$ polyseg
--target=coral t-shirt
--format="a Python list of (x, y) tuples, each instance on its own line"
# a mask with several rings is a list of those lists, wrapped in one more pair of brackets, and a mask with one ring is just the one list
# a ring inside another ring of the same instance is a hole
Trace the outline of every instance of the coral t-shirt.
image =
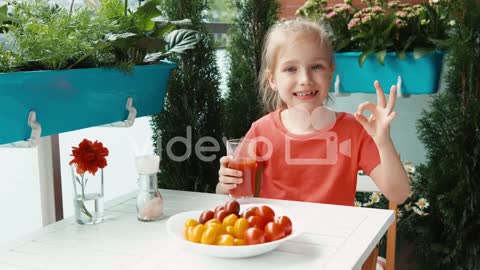
[(354, 205), (358, 169), (368, 174), (380, 163), (378, 150), (373, 140), (351, 114), (342, 112), (338, 114), (335, 123), (328, 128), (304, 135), (296, 135), (287, 131), (281, 121), (280, 109), (265, 116), (253, 123), (245, 138), (256, 140), (256, 161), (264, 165), (263, 175), (259, 197), (312, 202), (345, 205)]

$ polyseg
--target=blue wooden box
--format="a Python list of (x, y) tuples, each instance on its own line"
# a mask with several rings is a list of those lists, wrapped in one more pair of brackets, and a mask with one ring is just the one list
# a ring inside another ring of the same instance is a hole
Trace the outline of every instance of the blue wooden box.
[(414, 59), (413, 53), (407, 53), (406, 59), (402, 60), (397, 57), (393, 52), (387, 53), (383, 66), (379, 63), (374, 54), (370, 54), (361, 68), (358, 60), (361, 52), (347, 52), (335, 54), (336, 68), (332, 81), (332, 86), (331, 91), (334, 91), (334, 87), (337, 74), (340, 75), (340, 80), (339, 91), (345, 93), (375, 93), (373, 82), (377, 79), (387, 93), (392, 85), (396, 85), (399, 74), (401, 76), (402, 86), (401, 90), (403, 94), (429, 94), (437, 92), (438, 88), (444, 53), (437, 50), (436, 52), (428, 54), (418, 59)]
[(0, 144), (29, 139), (31, 130), (27, 123), (30, 110), (35, 110), (37, 120), (42, 126), (42, 136), (46, 136), (79, 129), (121, 121), (127, 118), (126, 102), (130, 96), (133, 100), (133, 105), (137, 110), (137, 117), (159, 113), (163, 108), (165, 93), (171, 70), (176, 67), (175, 63), (164, 61), (156, 65), (135, 66), (133, 72), (126, 73), (114, 68), (99, 68), (47, 71), (17, 72), (0, 74), (0, 96), (2, 103), (0, 107)]

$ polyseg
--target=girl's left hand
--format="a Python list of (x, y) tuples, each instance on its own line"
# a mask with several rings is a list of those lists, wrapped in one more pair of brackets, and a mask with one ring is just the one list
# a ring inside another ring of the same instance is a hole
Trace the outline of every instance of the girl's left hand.
[[(388, 104), (386, 104), (386, 99), (383, 91), (378, 81), (374, 81), (374, 85), (376, 89), (377, 99), (377, 104), (370, 102), (365, 102), (359, 105), (358, 109), (354, 116), (358, 122), (360, 122), (367, 132), (373, 139), (377, 146), (390, 140), (390, 124), (397, 114), (397, 113), (393, 111), (395, 105), (396, 95), (396, 86), (391, 86)], [(371, 116), (368, 118), (363, 115), (364, 110), (367, 110), (371, 112)]]

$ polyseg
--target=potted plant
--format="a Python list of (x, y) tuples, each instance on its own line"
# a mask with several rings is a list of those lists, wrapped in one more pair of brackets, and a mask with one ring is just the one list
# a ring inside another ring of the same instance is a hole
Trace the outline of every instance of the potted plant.
[(340, 82), (340, 91), (350, 93), (354, 92), (375, 93), (372, 84), (377, 78), (384, 85), (402, 83), (401, 89), (403, 94), (420, 94), (436, 92), (443, 59), (443, 52), (438, 50), (442, 48), (442, 41), (446, 39), (448, 26), (456, 22), (446, 20), (446, 12), (439, 0), (416, 5), (402, 4), (398, 1), (374, 0), (362, 1), (367, 7), (360, 8), (352, 5), (352, 1), (348, 0), (344, 3), (328, 6), (326, 0), (309, 0), (297, 11), (299, 15), (323, 21), (330, 26), (336, 52), (336, 72), (334, 78), (339, 74)]
[(0, 111), (0, 126), (9, 132), (1, 132), (0, 144), (21, 140), (28, 138), (30, 131), (27, 122), (29, 111), (34, 110), (42, 127), (42, 136), (125, 120), (128, 112), (124, 107), (130, 97), (137, 112), (136, 116), (152, 115), (161, 111), (170, 70), (177, 64), (162, 60), (171, 53), (180, 53), (193, 48), (202, 38), (197, 31), (181, 29), (176, 29), (178, 25), (188, 24), (189, 20), (175, 21), (167, 21), (161, 18), (160, 0), (148, 0), (134, 11), (128, 10), (126, 5), (117, 0), (105, 0), (95, 9), (80, 8), (75, 10), (49, 4), (47, 0), (36, 0), (32, 1), (12, 1), (0, 8), (1, 29), (5, 32), (4, 40), (0, 47), (0, 80), (0, 95), (5, 104)]

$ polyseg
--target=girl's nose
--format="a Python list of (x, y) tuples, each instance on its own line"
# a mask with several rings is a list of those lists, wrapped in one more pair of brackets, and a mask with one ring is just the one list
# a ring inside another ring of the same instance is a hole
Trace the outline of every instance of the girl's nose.
[(299, 78), (299, 83), (302, 85), (308, 85), (312, 83), (312, 78), (310, 73), (309, 70), (303, 69), (300, 71)]

